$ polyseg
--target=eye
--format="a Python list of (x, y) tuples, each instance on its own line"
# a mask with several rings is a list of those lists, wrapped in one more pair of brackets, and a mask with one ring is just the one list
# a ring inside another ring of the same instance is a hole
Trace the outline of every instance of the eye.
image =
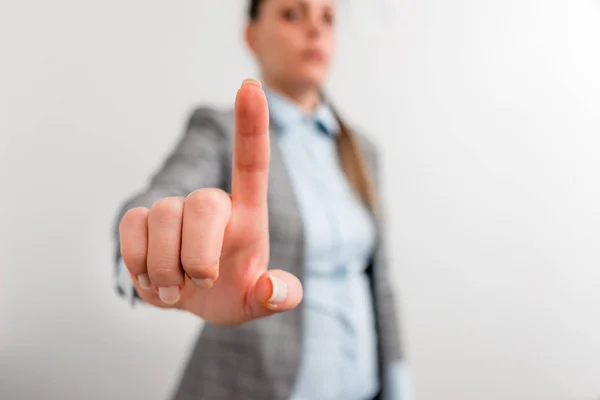
[(297, 8), (287, 8), (282, 11), (282, 15), (285, 20), (288, 21), (293, 22), (298, 21), (302, 18), (301, 13)]
[(324, 22), (328, 25), (333, 25), (335, 21), (335, 16), (333, 12), (331, 11), (325, 11), (324, 14), (323, 18)]

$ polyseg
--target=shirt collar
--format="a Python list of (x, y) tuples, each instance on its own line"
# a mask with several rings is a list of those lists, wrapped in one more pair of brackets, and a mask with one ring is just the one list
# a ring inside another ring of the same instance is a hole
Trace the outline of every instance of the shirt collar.
[(272, 122), (280, 130), (299, 123), (303, 120), (312, 119), (323, 132), (334, 137), (339, 133), (340, 127), (333, 110), (324, 97), (313, 114), (308, 114), (299, 108), (291, 99), (280, 93), (268, 88), (264, 88), (268, 103), (270, 116)]

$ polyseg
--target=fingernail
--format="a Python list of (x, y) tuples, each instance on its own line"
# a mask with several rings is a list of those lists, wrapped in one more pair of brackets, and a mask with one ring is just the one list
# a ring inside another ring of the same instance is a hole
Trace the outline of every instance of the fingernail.
[(215, 282), (211, 279), (192, 279), (192, 280), (195, 284), (197, 286), (201, 288), (209, 289), (213, 287), (214, 283)]
[(243, 86), (246, 84), (252, 84), (257, 86), (260, 88), (262, 88), (262, 86), (261, 82), (255, 79), (251, 78), (248, 78), (243, 81), (242, 86)]
[(279, 305), (284, 302), (287, 297), (288, 293), (288, 288), (286, 283), (280, 279), (272, 275), (269, 275), (272, 285), (272, 294), (268, 301), (269, 304), (275, 306)]
[(163, 303), (170, 305), (176, 304), (180, 297), (180, 290), (178, 286), (174, 286), (170, 287), (162, 287), (158, 288), (159, 297)]
[(137, 279), (141, 288), (144, 290), (150, 290), (152, 287), (151, 282), (149, 278), (148, 274), (141, 274), (137, 276)]

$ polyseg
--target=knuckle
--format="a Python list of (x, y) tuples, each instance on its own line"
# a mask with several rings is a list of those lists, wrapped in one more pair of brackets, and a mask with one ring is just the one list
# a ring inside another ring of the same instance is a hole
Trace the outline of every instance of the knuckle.
[(153, 283), (160, 285), (176, 285), (181, 283), (182, 279), (182, 273), (178, 267), (173, 267), (161, 265), (159, 266), (155, 265), (151, 267), (149, 264), (148, 273)]
[(141, 245), (126, 245), (121, 248), (121, 255), (125, 264), (129, 270), (133, 271), (135, 269), (137, 270), (139, 266), (145, 265), (146, 257), (146, 250), (145, 246)]
[(214, 274), (218, 271), (219, 261), (218, 259), (212, 260), (208, 260), (199, 258), (191, 257), (182, 257), (182, 264), (184, 269), (191, 277), (196, 278), (201, 278), (206, 277), (200, 275), (210, 275)]
[(123, 232), (123, 230), (132, 225), (138, 224), (141, 222), (146, 220), (150, 209), (143, 207), (138, 207), (127, 210), (123, 216), (119, 225), (120, 232)]
[(268, 165), (266, 162), (262, 162), (259, 160), (251, 159), (249, 160), (238, 160), (236, 164), (236, 168), (240, 171), (249, 174), (261, 174), (265, 173), (268, 169)]
[(163, 246), (155, 245), (150, 247), (148, 251), (148, 268), (174, 268), (178, 266), (180, 262), (179, 258), (179, 254), (180, 248), (172, 244), (167, 246)]
[(187, 197), (185, 207), (191, 209), (195, 212), (205, 214), (217, 214), (224, 211), (228, 208), (230, 202), (230, 198), (228, 194), (222, 190), (210, 188), (211, 189), (198, 189), (193, 192)]
[(183, 210), (183, 201), (181, 198), (173, 197), (158, 199), (153, 205), (150, 212), (155, 216), (161, 218), (177, 218), (181, 217)]

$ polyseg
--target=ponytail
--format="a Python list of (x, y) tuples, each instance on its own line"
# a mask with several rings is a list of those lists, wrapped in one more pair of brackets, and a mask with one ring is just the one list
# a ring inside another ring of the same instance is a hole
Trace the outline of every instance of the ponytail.
[(356, 136), (348, 127), (336, 113), (340, 131), (337, 141), (339, 154), (343, 170), (353, 189), (370, 211), (376, 213), (376, 196), (373, 181), (367, 169), (363, 152), (359, 144)]

